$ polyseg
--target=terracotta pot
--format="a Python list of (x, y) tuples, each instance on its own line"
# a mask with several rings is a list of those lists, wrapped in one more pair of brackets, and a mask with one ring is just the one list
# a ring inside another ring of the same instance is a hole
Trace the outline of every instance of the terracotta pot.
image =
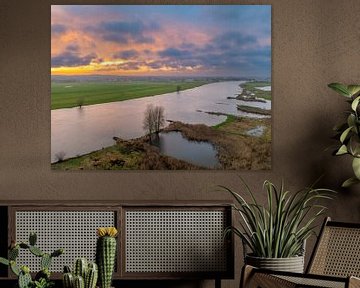
[(245, 259), (245, 263), (252, 266), (259, 268), (272, 270), (277, 271), (282, 271), (302, 273), (304, 272), (304, 256), (298, 256), (286, 258), (269, 258), (257, 257), (249, 255), (246, 255)]

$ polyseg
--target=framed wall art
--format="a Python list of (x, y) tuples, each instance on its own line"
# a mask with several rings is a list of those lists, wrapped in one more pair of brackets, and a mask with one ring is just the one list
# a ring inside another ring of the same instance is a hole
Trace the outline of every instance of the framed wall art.
[(57, 170), (186, 170), (190, 169), (247, 170), (271, 169), (271, 5), (52, 5), (51, 10), (51, 168)]

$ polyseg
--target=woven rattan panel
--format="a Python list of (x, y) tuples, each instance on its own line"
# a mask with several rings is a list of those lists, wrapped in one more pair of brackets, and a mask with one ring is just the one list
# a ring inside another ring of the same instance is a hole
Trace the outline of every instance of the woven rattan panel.
[[(115, 226), (115, 211), (16, 211), (16, 238), (17, 242), (23, 241), (28, 242), (29, 232), (36, 231), (38, 240), (37, 246), (45, 252), (50, 253), (59, 248), (64, 248), (65, 252), (63, 255), (54, 259), (50, 270), (53, 272), (62, 272), (64, 264), (71, 266), (76, 258), (81, 257), (85, 257), (89, 260), (95, 260), (96, 236), (96, 228), (104, 226)], [(30, 267), (31, 271), (38, 271), (40, 267), (40, 259), (34, 256), (28, 251), (21, 251), (18, 258), (18, 263), (25, 263)]]
[(289, 276), (274, 276), (283, 279), (295, 284), (294, 287), (320, 287), (325, 288), (323, 287), (330, 288), (344, 288), (346, 287), (345, 282), (345, 278), (343, 282), (327, 280), (310, 278), (306, 278)]
[(256, 273), (255, 273), (245, 285), (244, 287), (251, 288), (272, 287), (277, 288), (275, 287), (288, 288), (295, 288), (297, 287), (295, 283), (291, 282), (288, 281), (279, 277), (274, 276), (270, 274)]
[(145, 210), (138, 211), (126, 211), (125, 216), (126, 225), (125, 246), (126, 251), (125, 272), (202, 272), (219, 272), (226, 271), (226, 251), (223, 238), (223, 233), (226, 223), (225, 215), (224, 211), (211, 211), (199, 210), (195, 211), (183, 210)]
[(337, 276), (353, 276), (360, 277), (360, 229), (340, 227), (332, 227), (330, 226), (325, 228), (322, 239), (317, 252), (312, 266), (309, 272), (315, 274)]

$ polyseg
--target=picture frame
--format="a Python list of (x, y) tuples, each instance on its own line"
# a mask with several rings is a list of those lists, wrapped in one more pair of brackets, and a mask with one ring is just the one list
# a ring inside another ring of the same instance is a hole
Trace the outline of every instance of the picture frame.
[(51, 168), (55, 170), (199, 170), (206, 169), (229, 170), (268, 170), (271, 166), (271, 5), (51, 5)]

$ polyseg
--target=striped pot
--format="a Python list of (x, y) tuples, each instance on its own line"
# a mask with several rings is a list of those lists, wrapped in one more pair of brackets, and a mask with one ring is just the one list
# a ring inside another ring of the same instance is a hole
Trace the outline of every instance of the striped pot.
[(253, 266), (259, 268), (272, 270), (277, 271), (295, 272), (299, 273), (303, 273), (304, 271), (304, 256), (298, 256), (286, 258), (268, 258), (258, 257), (252, 256), (248, 254), (245, 258), (245, 264)]

